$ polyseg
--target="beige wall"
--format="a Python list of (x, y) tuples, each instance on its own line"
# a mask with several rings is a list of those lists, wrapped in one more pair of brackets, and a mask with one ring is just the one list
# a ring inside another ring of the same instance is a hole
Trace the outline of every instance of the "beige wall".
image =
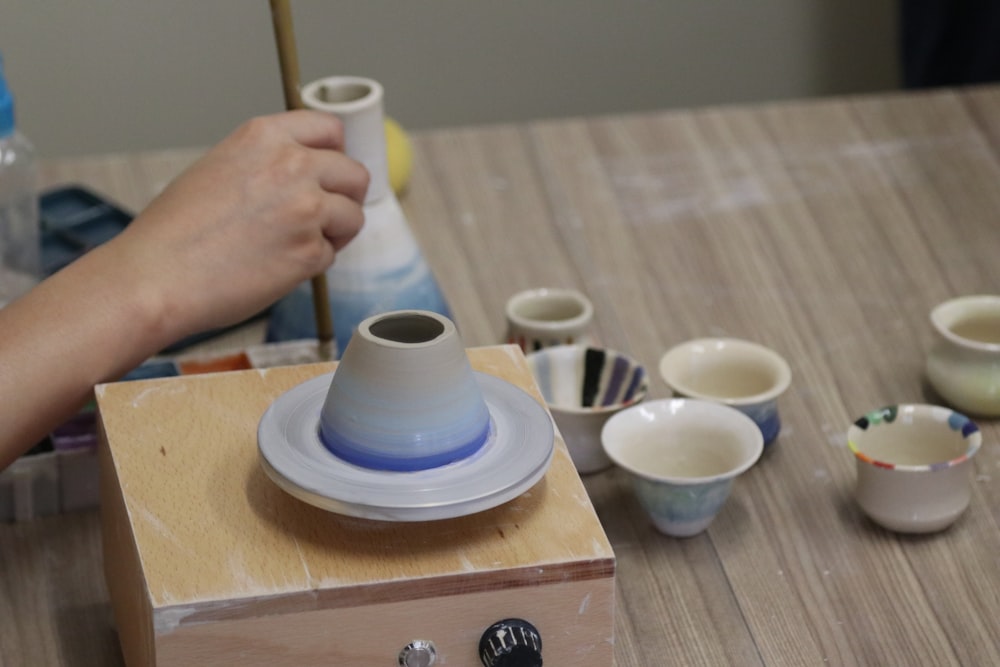
[[(894, 0), (299, 0), (292, 1), (303, 81), (331, 74), (357, 74), (380, 79), (386, 87), (388, 112), (410, 129), (635, 110), (760, 101), (887, 89), (898, 86)], [(268, 0), (3, 0), (0, 10), (0, 47), (17, 100), (20, 126), (46, 156), (208, 144), (246, 117), (283, 108)]]

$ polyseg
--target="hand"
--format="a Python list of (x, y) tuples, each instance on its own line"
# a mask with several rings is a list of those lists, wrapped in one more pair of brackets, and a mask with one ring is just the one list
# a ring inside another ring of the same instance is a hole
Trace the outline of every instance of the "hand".
[(263, 310), (299, 283), (323, 271), (333, 262), (336, 252), (357, 234), (363, 222), (362, 206), (369, 181), (365, 168), (342, 153), (342, 125), (334, 116), (313, 111), (298, 111), (251, 119), (207, 153), (176, 180), (115, 239), (101, 249), (115, 256), (103, 258), (104, 265), (121, 265), (125, 275), (161, 315), (160, 321), (169, 328), (168, 338), (178, 338), (202, 330), (232, 324)]
[(234, 323), (259, 312), (298, 283), (328, 268), (337, 251), (358, 232), (363, 222), (362, 205), (369, 179), (364, 167), (342, 154), (342, 127), (335, 117), (310, 110), (252, 119), (203, 156), (163, 192), (118, 236), (84, 255), (0, 311), (0, 402), (4, 407), (4, 423), (0, 433), (0, 470), (72, 414), (88, 399), (95, 384), (117, 378), (169, 344), (195, 332)]

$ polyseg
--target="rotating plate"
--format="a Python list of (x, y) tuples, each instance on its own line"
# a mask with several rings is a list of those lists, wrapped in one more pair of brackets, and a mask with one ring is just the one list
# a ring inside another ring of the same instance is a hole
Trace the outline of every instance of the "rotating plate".
[(475, 376), (492, 419), (487, 443), (472, 456), (437, 468), (410, 472), (381, 471), (360, 467), (342, 460), (325, 448), (319, 437), (319, 416), (334, 374), (324, 374), (300, 384), (279, 397), (264, 414), (258, 427), (258, 446), (264, 471), (279, 487), (304, 502), (340, 514), (369, 519), (393, 521), (423, 521), (457, 517), (483, 511), (513, 499), (534, 485), (548, 469), (554, 450), (554, 430), (547, 411), (525, 391), (494, 376), (476, 372)]

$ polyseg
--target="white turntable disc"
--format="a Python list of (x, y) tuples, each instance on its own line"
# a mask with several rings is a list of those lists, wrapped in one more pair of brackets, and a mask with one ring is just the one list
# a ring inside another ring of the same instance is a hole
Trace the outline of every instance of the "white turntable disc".
[(368, 469), (347, 462), (330, 452), (319, 438), (320, 413), (334, 373), (325, 374), (302, 383), (277, 398), (261, 418), (258, 429), (258, 447), (264, 472), (283, 490), (309, 504), (344, 515), (386, 521), (426, 521), (463, 516), (495, 507), (524, 493), (543, 477), (551, 462), (554, 449), (554, 429), (548, 413), (532, 396), (514, 385), (492, 375), (476, 372), (475, 376), (492, 419), (487, 442), (472, 456), (439, 467), (409, 472)]

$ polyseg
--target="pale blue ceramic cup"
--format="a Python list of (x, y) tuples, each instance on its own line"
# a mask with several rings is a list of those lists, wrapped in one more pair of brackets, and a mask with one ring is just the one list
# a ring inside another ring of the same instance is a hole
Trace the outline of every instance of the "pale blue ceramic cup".
[(688, 537), (702, 532), (709, 526), (729, 498), (734, 480), (757, 461), (763, 450), (763, 436), (754, 422), (739, 411), (718, 403), (693, 399), (664, 399), (641, 403), (611, 416), (602, 430), (602, 444), (610, 459), (628, 473), (638, 500), (658, 530), (673, 537)]

